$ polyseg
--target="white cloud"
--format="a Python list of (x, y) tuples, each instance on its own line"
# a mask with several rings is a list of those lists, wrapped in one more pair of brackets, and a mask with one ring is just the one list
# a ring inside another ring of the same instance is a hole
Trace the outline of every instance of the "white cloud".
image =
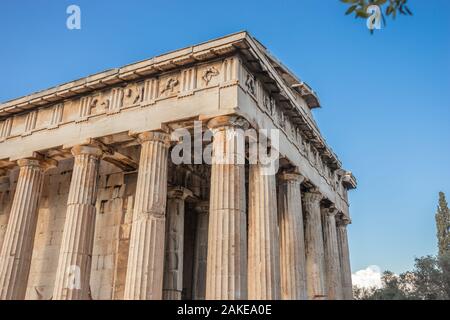
[(382, 286), (382, 282), (381, 278), (382, 274), (379, 266), (375, 265), (371, 265), (364, 269), (358, 271), (352, 274), (352, 279), (353, 285), (363, 288), (379, 288)]

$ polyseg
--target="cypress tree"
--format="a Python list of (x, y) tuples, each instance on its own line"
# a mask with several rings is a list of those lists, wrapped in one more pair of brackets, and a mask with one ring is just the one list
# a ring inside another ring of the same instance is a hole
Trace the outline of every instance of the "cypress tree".
[(435, 217), (436, 221), (439, 253), (439, 256), (443, 256), (445, 254), (450, 251), (450, 211), (448, 207), (448, 204), (445, 198), (445, 194), (441, 191), (439, 194), (439, 203)]

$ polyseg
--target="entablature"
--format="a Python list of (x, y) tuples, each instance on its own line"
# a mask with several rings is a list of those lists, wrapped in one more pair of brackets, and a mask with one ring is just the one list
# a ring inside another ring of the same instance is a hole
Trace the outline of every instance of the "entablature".
[[(127, 140), (130, 130), (155, 130), (170, 122), (181, 122), (185, 119), (201, 119), (235, 112), (241, 107), (237, 88), (250, 97), (261, 112), (265, 114), (277, 128), (282, 131), (299, 152), (328, 184), (346, 200), (346, 190), (338, 190), (343, 186), (347, 189), (356, 188), (356, 179), (350, 174), (338, 174), (342, 164), (323, 138), (309, 110), (320, 106), (318, 98), (309, 86), (299, 80), (285, 67), (267, 52), (265, 48), (245, 32), (239, 33), (173, 52), (117, 69), (110, 70), (8, 102), (0, 105), (0, 158), (6, 167), (22, 156), (26, 156), (36, 151), (51, 150), (57, 155), (61, 146), (79, 143), (92, 138), (103, 140), (109, 137), (113, 140), (120, 136)], [(135, 167), (120, 155), (111, 159), (111, 163), (120, 158), (124, 166)]]
[[(331, 149), (326, 144), (308, 110), (319, 106), (318, 98), (312, 89), (305, 83), (301, 81), (266, 50), (260, 43), (245, 32), (238, 33), (172, 52), (119, 68), (106, 71), (17, 99), (9, 101), (0, 105), (0, 121), (2, 120), (0, 135), (0, 140), (11, 133), (12, 122), (10, 116), (18, 114), (41, 107), (53, 105), (61, 107), (68, 99), (72, 100), (98, 92), (108, 91), (111, 87), (118, 87), (116, 94), (110, 101), (100, 101), (94, 96), (83, 101), (85, 107), (80, 110), (81, 118), (85, 117), (90, 108), (104, 109), (108, 112), (115, 112), (124, 98), (139, 100), (144, 93), (142, 87), (132, 88), (134, 82), (150, 77), (156, 78), (161, 77), (165, 73), (196, 64), (209, 61), (238, 52), (256, 75), (264, 81), (264, 86), (268, 87), (269, 92), (283, 105), (291, 106), (290, 111), (286, 114), (298, 123), (307, 138), (313, 141), (317, 150), (322, 153), (331, 166), (340, 167), (340, 162)], [(162, 93), (167, 94), (172, 94), (175, 87), (189, 85), (189, 79), (194, 79), (195, 75), (184, 75), (188, 79), (181, 84), (181, 79), (168, 79)], [(210, 69), (203, 76), (207, 83), (219, 70)], [(30, 133), (37, 119), (30, 119), (28, 126), (24, 131), (24, 135)], [(61, 114), (55, 111), (50, 127), (55, 125), (60, 120)], [(300, 96), (305, 105), (298, 102)], [(156, 86), (155, 82), (144, 85)]]

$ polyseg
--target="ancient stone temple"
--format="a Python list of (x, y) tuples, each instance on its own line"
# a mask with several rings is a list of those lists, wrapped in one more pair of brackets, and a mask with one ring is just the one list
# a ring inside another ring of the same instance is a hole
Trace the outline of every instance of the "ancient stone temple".
[[(350, 221), (347, 191), (356, 187), (354, 175), (342, 168), (341, 163), (322, 137), (312, 115), (312, 109), (321, 107), (316, 94), (267, 51), (265, 47), (247, 33), (241, 32), (104, 72), (0, 104), (0, 299), (336, 299), (352, 299), (352, 290), (347, 230)], [(270, 139), (265, 151), (276, 150), (278, 167), (274, 174), (266, 174), (264, 163), (258, 158), (252, 162), (248, 129), (277, 131), (277, 141)], [(178, 146), (192, 142), (194, 152), (181, 163), (175, 163), (173, 156)], [(200, 132), (200, 150), (212, 150), (212, 163), (204, 163), (195, 146)], [(174, 133), (181, 131), (191, 133), (191, 138), (178, 138)], [(218, 161), (220, 155), (233, 161)]]

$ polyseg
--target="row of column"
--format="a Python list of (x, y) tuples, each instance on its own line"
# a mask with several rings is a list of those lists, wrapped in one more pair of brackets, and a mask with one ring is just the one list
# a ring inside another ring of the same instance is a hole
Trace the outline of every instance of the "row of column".
[[(95, 207), (99, 162), (102, 152), (100, 148), (93, 146), (77, 146), (72, 149), (74, 157), (74, 167), (68, 200), (66, 216), (53, 295), (53, 299), (87, 299), (89, 292), (89, 279), (94, 235), (95, 215)], [(36, 228), (38, 205), (44, 178), (44, 172), (48, 169), (57, 165), (56, 161), (48, 159), (23, 159), (18, 161), (19, 170), (19, 176), (3, 244), (0, 255), (0, 299), (4, 300), (19, 299), (24, 299), (26, 291)]]
[[(248, 232), (247, 238), (247, 212), (245, 181), (245, 165), (238, 162), (240, 137), (239, 122), (232, 117), (220, 117), (210, 121), (209, 126), (214, 131), (213, 157), (219, 154), (235, 160), (228, 164), (213, 160), (211, 171), (211, 186), (209, 204), (201, 203), (198, 209), (193, 291), (196, 299), (292, 299), (351, 298), (351, 279), (345, 221), (336, 225), (334, 209), (320, 209), (321, 195), (315, 191), (304, 194), (305, 225), (304, 227), (300, 186), (303, 178), (294, 172), (281, 175), (277, 200), (275, 175), (265, 174), (261, 165), (251, 165), (249, 177)], [(158, 132), (146, 132), (138, 136), (141, 150), (125, 286), (125, 299), (181, 299), (182, 284), (184, 201), (191, 194), (184, 189), (167, 190), (167, 171), (169, 135)], [(53, 295), (53, 299), (88, 299), (90, 295), (89, 285), (95, 224), (95, 207), (99, 162), (103, 153), (101, 147), (91, 145), (73, 147), (74, 166)], [(18, 161), (20, 172), (6, 233), (0, 256), (0, 299), (23, 299), (25, 295), (36, 227), (38, 203), (45, 170), (57, 164), (51, 160), (26, 159)], [(169, 195), (169, 203), (166, 211), (166, 200)]]
[[(267, 172), (265, 167), (259, 164), (251, 164), (249, 169), (248, 212), (248, 238), (247, 236), (245, 174), (244, 164), (238, 162), (240, 156), (239, 147), (242, 131), (237, 130), (244, 123), (231, 117), (221, 117), (210, 122), (209, 127), (214, 130), (213, 154), (211, 183), (206, 295), (207, 299), (352, 299), (351, 279), (345, 221), (336, 222), (337, 209), (321, 207), (322, 195), (314, 190), (304, 194), (305, 218), (302, 211), (302, 196), (300, 188), (303, 178), (299, 173), (283, 173), (280, 177), (278, 200), (277, 206), (276, 183), (276, 176)], [(216, 157), (228, 159), (233, 163), (222, 164)]]

